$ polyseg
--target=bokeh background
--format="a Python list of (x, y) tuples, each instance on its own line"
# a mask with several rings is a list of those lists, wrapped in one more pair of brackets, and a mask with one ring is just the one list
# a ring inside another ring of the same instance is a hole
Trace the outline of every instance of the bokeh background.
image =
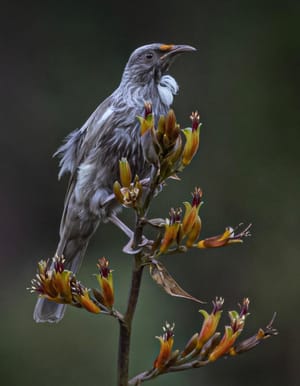
[[(223, 386), (296, 385), (299, 378), (299, 223), (299, 47), (300, 1), (172, 1), (156, 2), (61, 1), (57, 2), (3, 2), (1, 8), (0, 112), (1, 136), (1, 202), (1, 291), (0, 380), (5, 386), (96, 385), (110, 386), (116, 383), (118, 324), (113, 320), (70, 309), (62, 323), (55, 325), (35, 325), (31, 317), (36, 297), (25, 290), (36, 270), (36, 262), (53, 254), (57, 243), (59, 223), (67, 181), (57, 182), (57, 160), (51, 156), (67, 134), (82, 124), (98, 104), (117, 87), (124, 66), (131, 51), (138, 46), (151, 42), (184, 43), (197, 46), (197, 54), (181, 56), (171, 70), (182, 88), (174, 104), (178, 120), (185, 125), (192, 110), (200, 109), (203, 124), (200, 151), (190, 168), (183, 172), (181, 183), (171, 182), (153, 205), (153, 215), (166, 216), (170, 206), (177, 206), (188, 198), (195, 185), (203, 187), (205, 204), (202, 210), (203, 236), (215, 235), (229, 225), (253, 222), (253, 236), (242, 245), (218, 250), (199, 251), (163, 259), (169, 270), (187, 291), (210, 302), (216, 295), (225, 297), (225, 310), (232, 309), (245, 295), (251, 298), (251, 312), (245, 334), (249, 335), (268, 323), (274, 311), (278, 313), (276, 324), (281, 334), (243, 356), (218, 362), (203, 369), (163, 376), (153, 381), (153, 385), (204, 385)], [(197, 304), (169, 297), (154, 284), (146, 271), (134, 324), (131, 365), (131, 375), (151, 367), (158, 350), (158, 341), (154, 339), (165, 320), (176, 323), (176, 346), (181, 347), (191, 335), (200, 328), (201, 320)], [(96, 260), (103, 255), (107, 256), (115, 270), (117, 304), (124, 309), (129, 283), (131, 258), (119, 252), (127, 239), (110, 225), (104, 225), (93, 240), (79, 278), (89, 286), (93, 286)]]

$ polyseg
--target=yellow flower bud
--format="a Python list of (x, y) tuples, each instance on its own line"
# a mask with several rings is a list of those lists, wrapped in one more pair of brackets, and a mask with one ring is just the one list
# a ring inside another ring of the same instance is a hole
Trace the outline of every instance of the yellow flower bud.
[(121, 185), (124, 187), (129, 187), (132, 180), (132, 176), (130, 166), (126, 158), (123, 157), (119, 162), (119, 168)]
[(189, 249), (190, 248), (194, 245), (195, 242), (198, 238), (200, 234), (202, 226), (201, 218), (198, 216), (197, 215), (193, 226), (191, 230), (187, 235), (186, 245)]

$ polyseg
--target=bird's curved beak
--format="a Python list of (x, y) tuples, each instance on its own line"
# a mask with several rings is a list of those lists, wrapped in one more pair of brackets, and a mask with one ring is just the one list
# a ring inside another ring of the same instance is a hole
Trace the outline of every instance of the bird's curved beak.
[(160, 57), (161, 66), (163, 69), (163, 71), (167, 71), (170, 66), (177, 55), (187, 52), (193, 52), (197, 49), (189, 45), (160, 45), (160, 50), (162, 54)]
[(163, 54), (160, 58), (161, 60), (165, 60), (168, 57), (176, 55), (181, 53), (188, 52), (192, 52), (196, 51), (196, 48), (193, 47), (188, 45), (161, 45), (160, 50)]

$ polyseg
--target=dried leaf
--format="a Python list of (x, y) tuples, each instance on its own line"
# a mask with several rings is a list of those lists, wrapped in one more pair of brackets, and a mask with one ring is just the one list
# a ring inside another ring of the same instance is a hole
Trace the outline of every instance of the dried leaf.
[(150, 273), (154, 281), (166, 291), (170, 296), (185, 298), (200, 303), (206, 303), (194, 297), (182, 289), (179, 285), (166, 269), (162, 263), (158, 262), (153, 262), (150, 266)]

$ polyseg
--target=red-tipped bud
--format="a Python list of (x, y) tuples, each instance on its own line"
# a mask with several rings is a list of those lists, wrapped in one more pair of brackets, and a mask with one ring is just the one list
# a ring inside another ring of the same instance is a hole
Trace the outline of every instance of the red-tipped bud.
[(163, 369), (168, 362), (171, 358), (172, 351), (174, 340), (174, 325), (170, 325), (167, 321), (165, 325), (163, 328), (164, 332), (163, 336), (156, 337), (160, 342), (160, 350), (159, 354), (154, 363), (154, 367), (160, 370)]
[(216, 300), (212, 302), (214, 306), (211, 314), (209, 314), (204, 310), (203, 310), (198, 311), (203, 315), (204, 319), (202, 327), (198, 338), (197, 349), (200, 350), (207, 341), (213, 336), (216, 331), (222, 313), (221, 309), (224, 302), (224, 299), (220, 298), (216, 298)]
[(101, 293), (103, 298), (103, 305), (111, 309), (114, 303), (114, 296), (113, 279), (112, 272), (109, 267), (109, 261), (104, 257), (102, 257), (98, 262), (97, 266), (98, 266), (100, 275), (96, 275), (99, 285), (101, 289)]
[(182, 130), (186, 138), (186, 142), (183, 151), (182, 162), (183, 166), (187, 166), (192, 160), (196, 153), (199, 147), (200, 139), (200, 130), (201, 124), (199, 123), (200, 119), (199, 113), (195, 112), (196, 113), (192, 113), (191, 117), (192, 121), (192, 128), (187, 128)]
[(161, 253), (165, 253), (174, 242), (178, 243), (180, 240), (180, 233), (181, 223), (180, 225), (181, 217), (181, 208), (179, 208), (175, 209), (171, 208), (170, 213), (170, 218), (166, 219), (165, 228), (165, 233), (160, 247), (160, 251)]

